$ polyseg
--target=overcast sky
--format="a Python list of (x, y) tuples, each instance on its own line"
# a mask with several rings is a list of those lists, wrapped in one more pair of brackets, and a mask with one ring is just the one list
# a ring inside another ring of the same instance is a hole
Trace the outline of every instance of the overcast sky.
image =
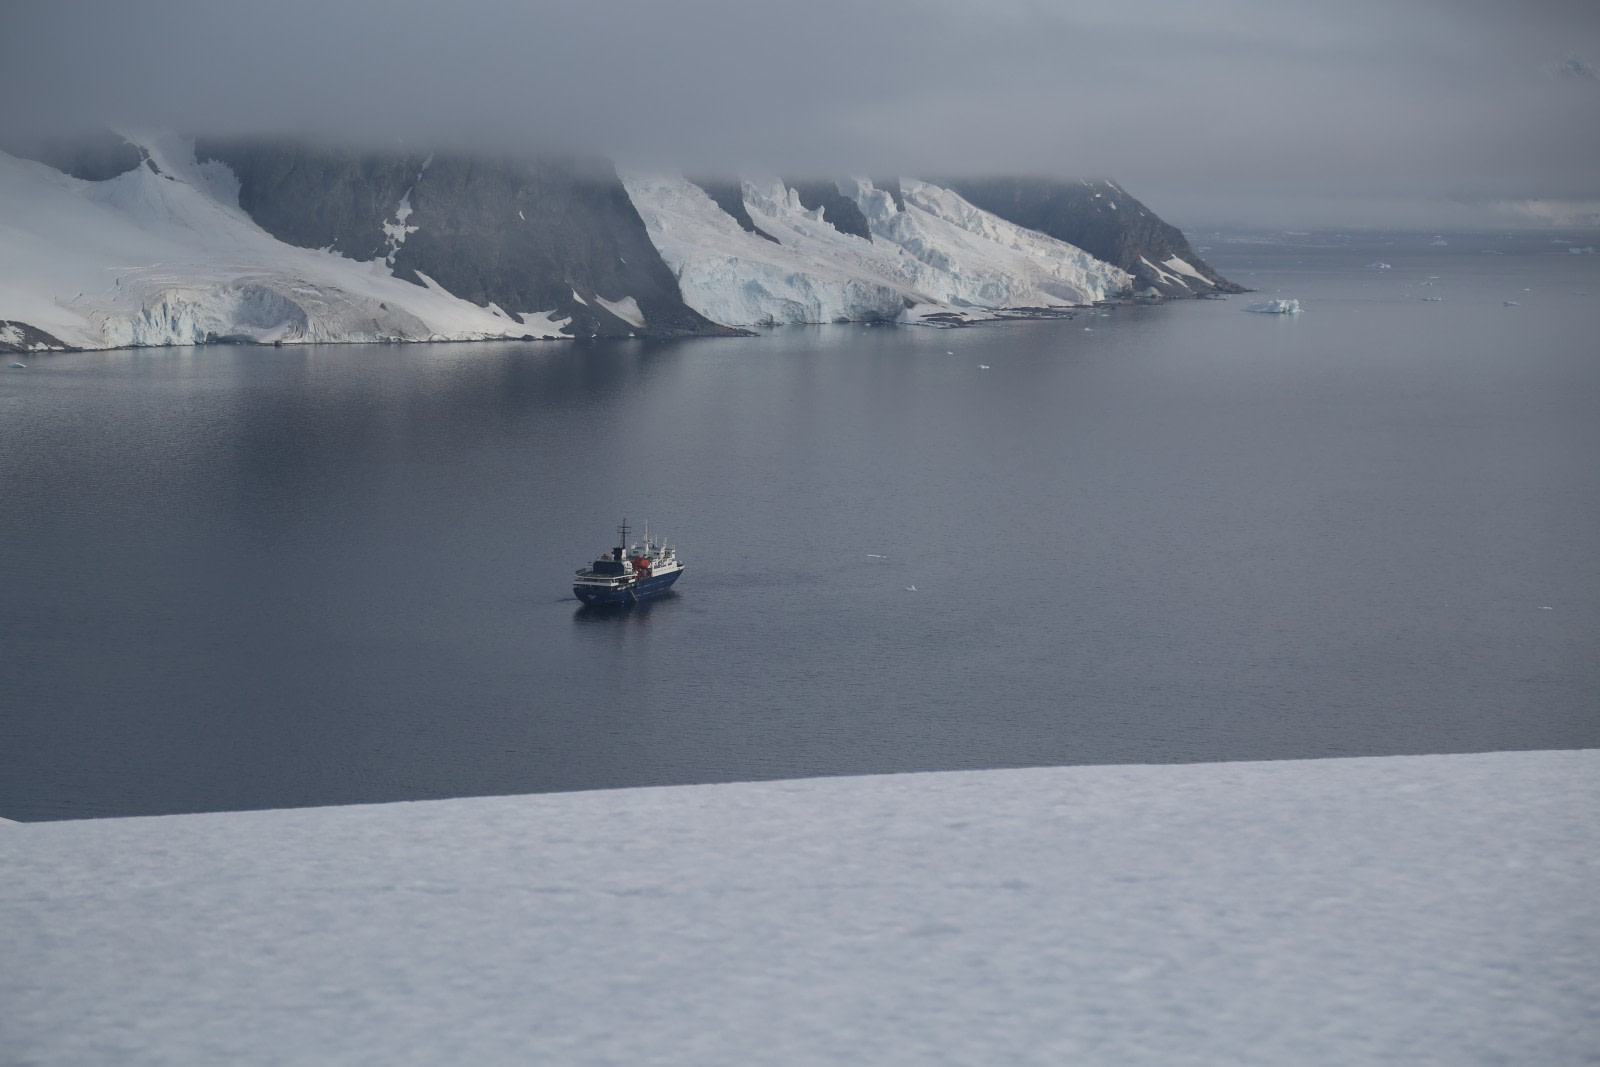
[(1097, 5), (1041, 0), (817, 0), (779, 5), (752, 0), (281, 0), (236, 6), (215, 0), (6, 0), (0, 85), (0, 134), (109, 122), (204, 132), (312, 132), (379, 144), (596, 147), (625, 163), (816, 173), (1109, 175), (1168, 219), (1186, 227), (1223, 223), (1292, 226), (1569, 224), (1575, 210), (1600, 219), (1600, 0), (1354, 0), (1315, 4), (1258, 0), (1105, 0)]

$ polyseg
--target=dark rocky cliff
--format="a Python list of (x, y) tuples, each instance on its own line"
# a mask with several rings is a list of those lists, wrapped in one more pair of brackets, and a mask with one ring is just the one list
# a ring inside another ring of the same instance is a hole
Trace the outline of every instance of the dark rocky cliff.
[(101, 129), (71, 136), (0, 138), (0, 150), (15, 156), (43, 163), (76, 178), (89, 181), (105, 181), (126, 172), (141, 164), (146, 158), (145, 152), (111, 130)]
[[(282, 241), (304, 247), (329, 248), (355, 260), (387, 259), (397, 276), (422, 284), (422, 273), (456, 296), (486, 307), (491, 302), (510, 314), (556, 311), (571, 318), (574, 336), (668, 336), (733, 332), (698, 315), (683, 303), (674, 276), (660, 258), (612, 165), (602, 159), (559, 156), (494, 157), (443, 153), (357, 153), (298, 142), (200, 138), (196, 156), (225, 162), (240, 180), (240, 204), (259, 225)], [(604, 308), (597, 298), (614, 302), (629, 296), (637, 302), (647, 325), (638, 328)], [(402, 234), (401, 203), (410, 207)]]
[[(939, 180), (975, 205), (1010, 221), (1072, 244), (1135, 275), (1134, 291), (1143, 293), (1152, 288), (1166, 298), (1242, 292), (1243, 288), (1219, 275), (1195, 253), (1180, 230), (1166, 222), (1115, 183), (1102, 180), (1063, 180), (1016, 178)], [(1161, 265), (1175, 255), (1204, 275), (1204, 282)]]

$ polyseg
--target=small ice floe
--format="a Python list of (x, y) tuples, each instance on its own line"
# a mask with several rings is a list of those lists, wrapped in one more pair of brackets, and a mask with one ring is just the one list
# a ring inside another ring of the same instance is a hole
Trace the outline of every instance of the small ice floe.
[(877, 559), (886, 559), (887, 555), (879, 554), (868, 553), (866, 558)]
[(1263, 314), (1296, 314), (1301, 312), (1300, 302), (1294, 298), (1283, 299), (1279, 298), (1258, 303), (1247, 306), (1244, 311)]
[(1551, 611), (1553, 610), (1553, 606), (1540, 606), (1539, 610)]
[(1421, 299), (1425, 302), (1442, 302), (1444, 297), (1437, 296), (1423, 296)]
[(1392, 269), (1392, 264), (1378, 260), (1366, 265), (1365, 269), (1376, 271), (1386, 271)]
[(1517, 307), (1521, 305), (1518, 301), (1508, 300), (1503, 301), (1503, 306), (1508, 307)]
[(947, 350), (947, 355), (954, 355), (954, 352), (950, 350)]
[(1093, 328), (1085, 326), (1083, 329), (1084, 332), (1093, 332)]
[(12, 362), (10, 365), (11, 368), (16, 369), (26, 369), (26, 364), (18, 362)]
[(990, 369), (990, 365), (980, 363), (978, 366), (979, 369), (987, 370)]
[(1430, 245), (1436, 247), (1444, 247), (1448, 245), (1448, 241), (1441, 237), (1436, 237), (1432, 242), (1431, 240)]
[(1592, 255), (1596, 254), (1595, 247), (1591, 246), (1576, 247), (1568, 247), (1569, 254), (1578, 255)]
[(912, 591), (914, 592), (919, 590), (913, 585), (906, 587), (906, 591)]

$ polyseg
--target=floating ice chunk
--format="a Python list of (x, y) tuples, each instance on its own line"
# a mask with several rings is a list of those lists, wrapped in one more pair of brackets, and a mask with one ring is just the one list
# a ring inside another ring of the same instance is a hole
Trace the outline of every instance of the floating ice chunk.
[(1436, 238), (1430, 242), (1430, 246), (1441, 247), (1448, 246), (1448, 241), (1442, 238)]
[(1595, 246), (1591, 246), (1575, 247), (1569, 247), (1568, 252), (1575, 255), (1595, 255)]
[(1250, 312), (1265, 314), (1296, 314), (1302, 310), (1298, 299), (1290, 298), (1288, 299), (1274, 299), (1247, 306), (1244, 310)]
[(1518, 301), (1508, 300), (1503, 301), (1503, 306), (1510, 307), (1517, 307), (1521, 305)]
[(26, 364), (18, 362), (14, 362), (10, 364), (10, 368), (17, 369), (26, 369)]
[(978, 364), (979, 369), (987, 370), (991, 369), (989, 364)]
[(1392, 269), (1392, 265), (1386, 262), (1379, 260), (1368, 263), (1364, 269), (1378, 271), (1386, 271)]

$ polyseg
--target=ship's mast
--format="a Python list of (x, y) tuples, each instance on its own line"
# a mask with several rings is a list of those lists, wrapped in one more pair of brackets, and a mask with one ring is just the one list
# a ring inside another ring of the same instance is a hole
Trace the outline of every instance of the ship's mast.
[(629, 527), (625, 518), (619, 528), (619, 546), (621, 551), (625, 554), (629, 546), (628, 541)]

